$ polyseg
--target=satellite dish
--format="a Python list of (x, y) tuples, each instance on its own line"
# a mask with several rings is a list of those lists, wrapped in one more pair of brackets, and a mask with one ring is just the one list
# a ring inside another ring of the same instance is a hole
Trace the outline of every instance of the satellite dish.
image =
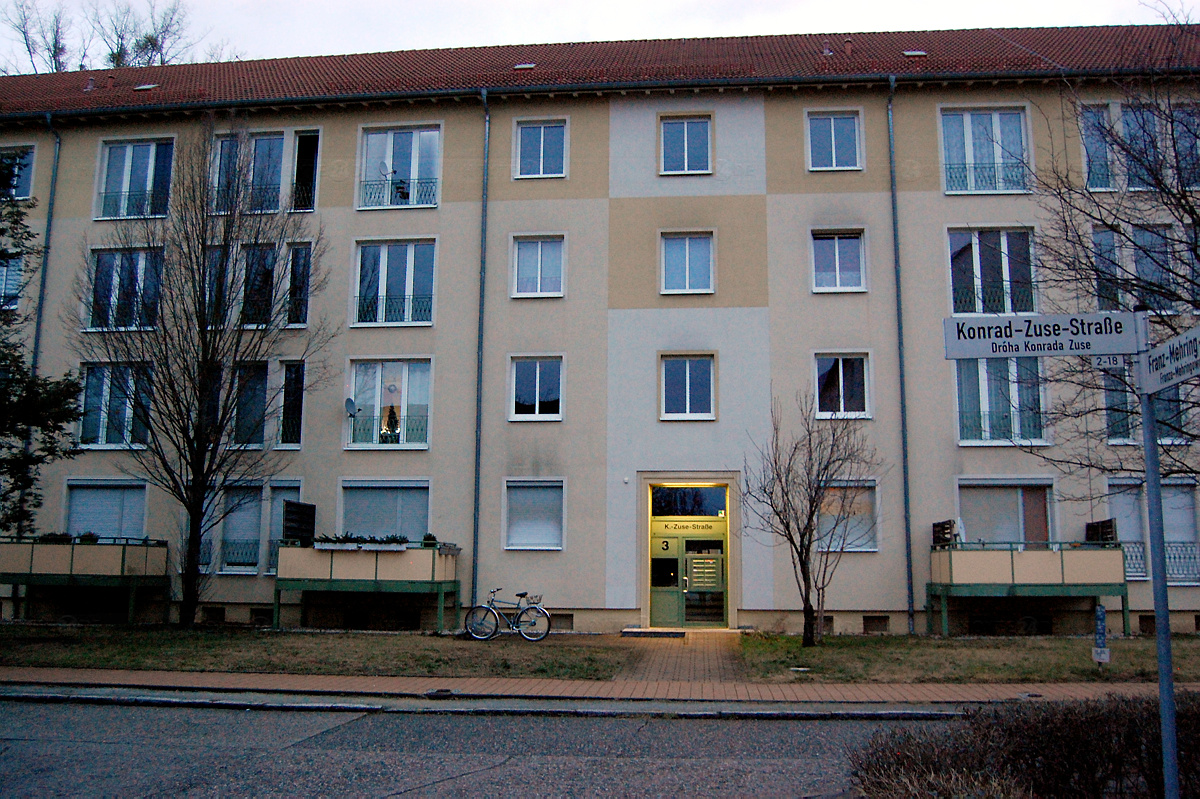
[(345, 409), (348, 417), (353, 418), (356, 416), (358, 410), (356, 402), (353, 398), (347, 398), (345, 401)]

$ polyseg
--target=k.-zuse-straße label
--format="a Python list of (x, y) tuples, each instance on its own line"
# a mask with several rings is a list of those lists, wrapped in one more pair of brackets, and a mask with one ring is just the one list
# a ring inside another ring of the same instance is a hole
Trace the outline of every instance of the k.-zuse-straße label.
[(1085, 356), (1136, 353), (1138, 348), (1135, 313), (1091, 313), (1087, 314), (1031, 315), (991, 315), (949, 318), (944, 320), (944, 335), (946, 359), (960, 359), (1065, 356), (1076, 355)]
[(1138, 390), (1142, 393), (1154, 393), (1200, 374), (1200, 326), (1183, 333), (1142, 354), (1139, 358), (1138, 381)]

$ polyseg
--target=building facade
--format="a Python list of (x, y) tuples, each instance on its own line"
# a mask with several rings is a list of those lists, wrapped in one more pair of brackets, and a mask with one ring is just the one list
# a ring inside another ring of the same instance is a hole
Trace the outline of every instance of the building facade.
[[(881, 465), (856, 487), (858, 536), (842, 557), (825, 605), (833, 633), (924, 631), (934, 583), (992, 586), (948, 595), (952, 631), (1078, 631), (1090, 624), (1091, 602), (1119, 582), (1132, 612), (1152, 619), (1142, 536), (1144, 508), (1134, 474), (1060, 473), (1043, 456), (1060, 445), (1044, 416), (1054, 395), (1031, 358), (956, 363), (943, 358), (943, 317), (1042, 311), (1036, 252), (1046, 213), (1030, 175), (1056, 159), (1082, 170), (1086, 147), (1073, 107), (1123, 103), (1110, 77), (1145, 69), (1171, 36), (1168, 27), (931, 32), (524, 46), (0, 77), (0, 146), (25, 158), (16, 191), (38, 200), (28, 218), (49, 246), (36, 279), (15, 302), (43, 320), (36, 360), (42, 373), (83, 372), (82, 455), (46, 469), (39, 530), (169, 542), (168, 578), (177, 594), (180, 508), (138, 475), (126, 452), (138, 439), (120, 364), (82, 363), (73, 340), (106, 333), (103, 319), (153, 282), (154, 253), (111, 244), (119, 220), (167, 213), (181, 147), (211, 113), (218, 134), (240, 125), (268, 209), (289, 208), (322, 232), (328, 283), (306, 310), (342, 328), (322, 356), (334, 377), (305, 392), (302, 366), (282, 351), (255, 378), (284, 389), (251, 443), (288, 453), (278, 473), (228, 489), (238, 506), (209, 537), (203, 619), (263, 623), (277, 601), (283, 625), (430, 625), (430, 598), (357, 590), (350, 582), (383, 579), (357, 572), (330, 584), (283, 582), (283, 501), (315, 505), (317, 535), (435, 537), (459, 545), (455, 592), (464, 604), (496, 587), (540, 593), (561, 627), (585, 630), (694, 625), (797, 631), (800, 603), (788, 550), (752, 524), (738, 498), (746, 468), (770, 433), (773, 401), (794, 421), (796, 395), (813, 395), (818, 416), (862, 419)], [(1182, 480), (1168, 486), (1173, 627), (1192, 632), (1200, 622), (1195, 483)], [(966, 539), (995, 545), (1002, 557), (971, 578), (948, 576), (933, 547), (933, 523), (956, 518)], [(1088, 522), (1116, 517), (1124, 560), (1076, 578), (1066, 576)], [(5, 593), (4, 614), (59, 614), (52, 588), (19, 583)], [(1018, 576), (1017, 554), (1050, 556), (1062, 579)], [(171, 609), (167, 592), (145, 592), (130, 615), (148, 619)], [(1011, 586), (1075, 585), (1023, 594)]]

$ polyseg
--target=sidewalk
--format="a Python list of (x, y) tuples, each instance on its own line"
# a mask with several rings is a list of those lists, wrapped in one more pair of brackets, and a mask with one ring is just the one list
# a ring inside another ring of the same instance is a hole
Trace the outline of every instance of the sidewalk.
[[(246, 692), (288, 694), (403, 697), (426, 697), (434, 692), (458, 699), (495, 698), (522, 699), (754, 702), (782, 703), (969, 704), (1035, 699), (1057, 700), (1097, 698), (1109, 693), (1133, 696), (1156, 696), (1157, 686), (1151, 683), (904, 684), (765, 683), (661, 680), (576, 681), (529, 678), (455, 678), (261, 674), (11, 667), (0, 667), (0, 684), (75, 687), (111, 687), (230, 693)], [(1200, 683), (1177, 684), (1177, 690), (1200, 691)]]

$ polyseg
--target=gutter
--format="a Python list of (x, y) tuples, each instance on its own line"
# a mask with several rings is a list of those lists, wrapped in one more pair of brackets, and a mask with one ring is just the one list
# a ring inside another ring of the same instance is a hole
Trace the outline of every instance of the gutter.
[(47, 128), (54, 137), (55, 143), (52, 167), (50, 192), (47, 207), (47, 214), (39, 279), (39, 289), (35, 315), (35, 325), (31, 359), (31, 373), (36, 378), (38, 374), (41, 339), (43, 323), (48, 264), (51, 248), (51, 241), (61, 149), (61, 135), (53, 126), (52, 113), (46, 112), (44, 117)]
[[(795, 87), (841, 84), (956, 82), (1009, 81), (1054, 81), (1068, 79), (1137, 77), (1147, 75), (1149, 70), (1142, 68), (1124, 68), (1069, 71), (1036, 70), (976, 73), (967, 72), (915, 73), (910, 75), (845, 73), (811, 76), (738, 77), (734, 78), (624, 81), (517, 86), (488, 88), (467, 86), (453, 89), (398, 92), (374, 92), (338, 95), (300, 96), (251, 99), (119, 106), (91, 109), (57, 109), (52, 112), (58, 117), (80, 119), (125, 114), (167, 113), (223, 109), (355, 103), (426, 99), (455, 99), (474, 98), (486, 90), (495, 96), (556, 93), (581, 93), (683, 89)], [(0, 115), (0, 123), (17, 122), (44, 118), (48, 111), (38, 110)], [(1175, 67), (1165, 72), (1164, 77), (1194, 77), (1200, 75), (1199, 67)]]
[(893, 245), (899, 391), (904, 529), (906, 574), (907, 623), (909, 636), (915, 634), (914, 570), (912, 547), (911, 502), (908, 425), (902, 284), (901, 254), (899, 234), (898, 197), (893, 103), (896, 89), (896, 78), (890, 75), (887, 107), (891, 210)]
[(473, 506), (471, 586), (471, 599), (469, 608), (473, 608), (478, 602), (479, 549), (481, 509), (481, 447), (483, 412), (484, 335), (487, 259), (487, 254), (490, 124), (490, 111), (486, 88), (481, 88), (480, 93), (484, 114), (480, 234), (480, 260), (476, 360), (475, 423)]

